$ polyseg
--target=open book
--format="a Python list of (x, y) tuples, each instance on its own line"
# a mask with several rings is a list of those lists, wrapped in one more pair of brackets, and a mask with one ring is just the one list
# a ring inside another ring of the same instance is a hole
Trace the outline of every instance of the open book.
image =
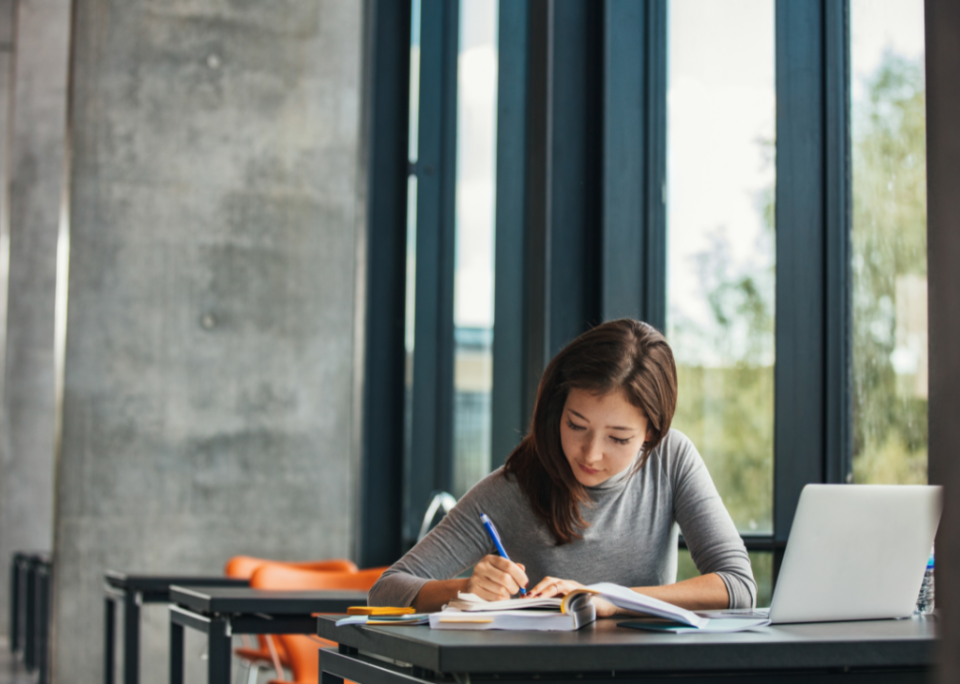
[(549, 598), (545, 599), (523, 598), (492, 602), (485, 601), (471, 594), (461, 594), (445, 606), (444, 610), (430, 615), (430, 627), (436, 629), (492, 629), (517, 630), (573, 631), (596, 620), (596, 610), (590, 597), (597, 596), (623, 609), (650, 615), (697, 628), (707, 627), (709, 619), (663, 601), (640, 594), (622, 586), (610, 583), (599, 583), (574, 590), (562, 598)]
[[(476, 630), (495, 630), (573, 631), (596, 620), (596, 610), (588, 594), (581, 594), (565, 602), (558, 599), (520, 599), (505, 601), (487, 602), (471, 594), (460, 594), (458, 599), (451, 601), (441, 612), (429, 614), (430, 628), (437, 629)], [(466, 609), (451, 606), (455, 602)]]

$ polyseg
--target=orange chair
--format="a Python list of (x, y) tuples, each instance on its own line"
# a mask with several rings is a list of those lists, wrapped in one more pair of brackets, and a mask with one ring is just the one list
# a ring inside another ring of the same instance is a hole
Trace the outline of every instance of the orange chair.
[[(387, 568), (385, 567), (362, 570), (355, 572), (319, 572), (290, 567), (286, 565), (269, 563), (261, 566), (250, 579), (250, 587), (274, 590), (369, 590)], [(287, 655), (292, 673), (296, 684), (318, 684), (318, 648), (336, 646), (334, 643), (315, 636), (299, 635), (277, 635)], [(277, 672), (277, 678), (269, 684), (295, 684), (281, 679), (283, 673)]]
[[(357, 572), (357, 567), (351, 560), (339, 559), (308, 561), (273, 561), (262, 558), (242, 555), (231, 557), (225, 565), (224, 576), (249, 580), (257, 569), (267, 563), (280, 563), (297, 568), (318, 571), (345, 572)], [(255, 678), (260, 665), (273, 665), (277, 670), (282, 666), (289, 666), (289, 659), (280, 642), (268, 639), (263, 635), (257, 635), (258, 645), (254, 648), (244, 634), (243, 639), (244, 645), (234, 650), (235, 656), (251, 668), (251, 678)]]
[(356, 572), (358, 568), (353, 562), (346, 559), (339, 559), (304, 561), (282, 561), (242, 555), (231, 557), (225, 565), (224, 572), (225, 576), (238, 578), (249, 579), (260, 566), (266, 563), (280, 563), (294, 567), (303, 569), (323, 571)]

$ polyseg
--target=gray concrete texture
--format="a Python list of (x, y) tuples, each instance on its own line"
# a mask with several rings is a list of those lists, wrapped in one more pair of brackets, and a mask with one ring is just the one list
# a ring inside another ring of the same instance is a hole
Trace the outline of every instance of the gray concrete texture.
[[(56, 245), (63, 183), (70, 0), (32, 0), (17, 2), (15, 31), (9, 38), (17, 47), (14, 63), (11, 136), (9, 140), (10, 208), (9, 270), (4, 393), (5, 417), (3, 451), (0, 461), (0, 563), (5, 568), (14, 549), (51, 549), (53, 536), (54, 484), (54, 322), (56, 271)], [(0, 584), (0, 614), (6, 615), (9, 584), (3, 580)], [(13, 4), (5, 3), (5, 10), (12, 12)]]
[[(244, 553), (291, 559), (349, 556), (353, 548), (357, 452), (354, 440), (354, 343), (362, 3), (346, 0), (76, 0), (70, 123), (70, 271), (61, 445), (57, 473), (54, 681), (87, 683), (101, 678), (102, 574), (105, 569), (218, 573), (229, 556)], [(144, 684), (167, 681), (167, 623), (161, 611), (145, 621), (141, 673)], [(192, 658), (190, 681), (204, 681), (203, 661)]]
[[(6, 411), (4, 399), (5, 354), (9, 264), (9, 182), (10, 126), (13, 95), (13, 67), (14, 23), (15, 19), (14, 0), (0, 0), (0, 482), (2, 482), (2, 466), (9, 449), (8, 432), (6, 424)], [(4, 609), (6, 598), (0, 593), (0, 610)], [(0, 635), (5, 635), (9, 628), (0, 626)], [(2, 497), (2, 484), (0, 484), (0, 497)]]

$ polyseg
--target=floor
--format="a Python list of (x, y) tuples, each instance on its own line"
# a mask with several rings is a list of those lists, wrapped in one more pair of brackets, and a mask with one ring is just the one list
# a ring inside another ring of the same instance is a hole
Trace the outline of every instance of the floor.
[(0, 638), (0, 684), (35, 684), (37, 680), (36, 674), (28, 674), (19, 659), (12, 654), (9, 649), (9, 641), (5, 638)]

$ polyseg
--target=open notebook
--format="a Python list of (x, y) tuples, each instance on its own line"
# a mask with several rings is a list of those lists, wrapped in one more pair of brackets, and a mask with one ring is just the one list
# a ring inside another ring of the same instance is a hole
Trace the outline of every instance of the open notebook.
[(622, 586), (610, 583), (599, 583), (575, 590), (562, 598), (535, 599), (523, 598), (492, 602), (485, 601), (471, 594), (461, 594), (445, 606), (444, 610), (430, 615), (430, 627), (436, 629), (480, 629), (563, 631), (576, 630), (596, 620), (596, 609), (590, 597), (598, 596), (624, 609), (665, 619), (674, 623), (701, 629), (708, 627), (710, 620), (695, 613), (654, 598), (648, 597)]

